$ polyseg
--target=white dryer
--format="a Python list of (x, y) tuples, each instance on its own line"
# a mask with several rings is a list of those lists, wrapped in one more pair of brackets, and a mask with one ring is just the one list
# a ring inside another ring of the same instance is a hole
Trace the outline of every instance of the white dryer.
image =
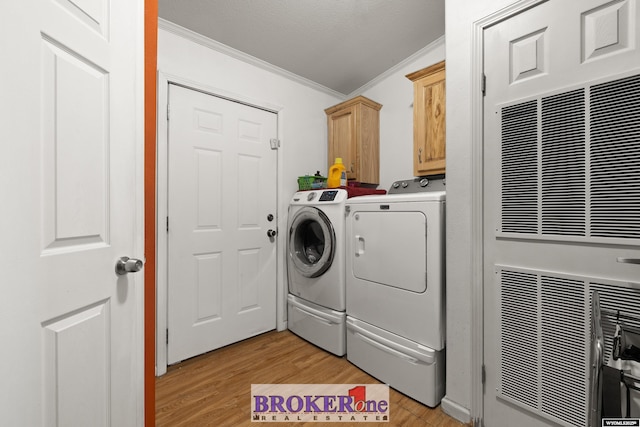
[(289, 206), (288, 223), (287, 269), (289, 294), (287, 307), (288, 315), (288, 328), (296, 334), (320, 347), (342, 357), (346, 351), (346, 333), (345, 270), (344, 245), (345, 239), (345, 205), (348, 195), (345, 189), (331, 189), (329, 190), (303, 191), (295, 193)]
[(349, 199), (346, 206), (347, 215), (346, 268), (347, 324), (347, 358), (354, 364), (392, 387), (429, 406), (437, 406), (444, 395), (445, 304), (444, 235), (445, 193), (442, 181), (435, 181), (430, 188), (427, 181), (416, 180), (394, 185), (387, 196), (366, 196)]

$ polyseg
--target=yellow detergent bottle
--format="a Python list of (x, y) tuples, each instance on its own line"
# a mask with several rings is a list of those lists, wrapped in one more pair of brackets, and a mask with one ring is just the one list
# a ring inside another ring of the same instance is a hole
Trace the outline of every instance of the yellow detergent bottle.
[(327, 188), (335, 188), (347, 185), (346, 170), (341, 157), (340, 159), (339, 157), (335, 159), (335, 163), (329, 168), (327, 183)]

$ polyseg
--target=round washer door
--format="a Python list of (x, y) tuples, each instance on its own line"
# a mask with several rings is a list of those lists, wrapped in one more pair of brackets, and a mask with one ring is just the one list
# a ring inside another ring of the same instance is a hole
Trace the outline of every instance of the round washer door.
[(335, 251), (335, 233), (330, 220), (321, 210), (314, 207), (302, 207), (295, 215), (291, 223), (289, 235), (289, 257), (296, 270), (305, 277), (312, 278), (320, 276), (331, 266)]

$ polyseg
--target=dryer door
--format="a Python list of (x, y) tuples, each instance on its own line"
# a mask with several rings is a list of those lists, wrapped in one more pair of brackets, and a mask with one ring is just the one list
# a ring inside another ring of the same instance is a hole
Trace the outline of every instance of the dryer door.
[(379, 284), (417, 293), (425, 292), (427, 285), (427, 218), (424, 212), (416, 211), (361, 211), (355, 210), (351, 218), (353, 251), (350, 255), (352, 263), (352, 270), (355, 277), (371, 284)]
[(289, 257), (295, 269), (305, 277), (312, 278), (320, 276), (331, 266), (335, 252), (335, 231), (329, 219), (321, 210), (314, 207), (303, 207), (297, 212), (292, 220), (289, 235)]

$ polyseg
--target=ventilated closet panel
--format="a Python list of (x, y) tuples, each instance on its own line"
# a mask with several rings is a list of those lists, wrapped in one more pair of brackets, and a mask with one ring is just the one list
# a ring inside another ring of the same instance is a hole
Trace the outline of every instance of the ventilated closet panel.
[(640, 76), (636, 75), (631, 77), (593, 86), (590, 91), (591, 97), (590, 126), (590, 191), (591, 235), (603, 237), (640, 238)]
[[(584, 248), (594, 245), (621, 244), (637, 245), (640, 234), (640, 74), (544, 94), (500, 107), (501, 180), (499, 228), (495, 236), (503, 241), (518, 239), (536, 239), (529, 244), (539, 248), (540, 242), (556, 245), (579, 245)], [(600, 293), (606, 349), (605, 358), (610, 357), (617, 312), (625, 313), (627, 326), (640, 330), (640, 304), (639, 284), (580, 276), (574, 259), (573, 270), (553, 272), (515, 266), (496, 265), (500, 312), (500, 366), (498, 396), (539, 415), (567, 426), (587, 426), (589, 381), (590, 317), (591, 294), (595, 289)], [(543, 258), (544, 252), (527, 252)]]
[(515, 233), (519, 235), (569, 237), (586, 241), (592, 238), (640, 239), (640, 132), (640, 74), (546, 95), (501, 107), (501, 186), (500, 233)]
[(591, 294), (596, 289), (600, 295), (603, 327), (605, 338), (605, 359), (610, 358), (617, 311), (621, 312), (622, 324), (640, 331), (640, 284), (601, 279), (555, 272), (546, 272), (510, 266), (497, 266), (497, 284), (500, 295), (500, 369), (498, 393), (502, 398), (547, 418), (551, 418), (566, 426), (587, 426), (588, 406)]
[(502, 229), (506, 232), (531, 233), (536, 234), (538, 230), (538, 107), (537, 100), (526, 102), (506, 107), (502, 111), (502, 121), (501, 125), (502, 141), (502, 177), (501, 181), (502, 211)]
[(585, 201), (586, 197), (585, 182), (586, 159), (585, 152), (586, 135), (585, 104), (585, 89), (580, 89), (555, 95), (541, 98), (542, 115), (541, 120), (541, 173), (542, 234), (585, 236)]

